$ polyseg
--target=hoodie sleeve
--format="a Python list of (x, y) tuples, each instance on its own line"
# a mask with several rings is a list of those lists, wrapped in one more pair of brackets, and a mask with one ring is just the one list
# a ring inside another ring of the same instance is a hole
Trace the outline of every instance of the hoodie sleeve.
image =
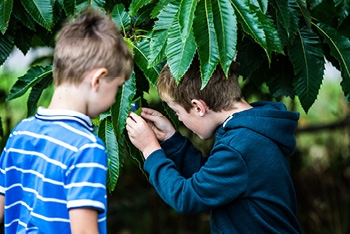
[(166, 156), (174, 162), (179, 173), (186, 178), (191, 176), (200, 169), (207, 159), (207, 157), (203, 157), (201, 151), (193, 146), (192, 142), (188, 138), (184, 137), (177, 131), (172, 137), (165, 141), (161, 143), (161, 147), (164, 149)]
[[(246, 188), (247, 182), (247, 167), (240, 154), (227, 145), (223, 144), (215, 146), (217, 150), (208, 158), (208, 161), (201, 168), (201, 170), (193, 174), (190, 178), (186, 178), (179, 173), (173, 160), (166, 157), (164, 150), (158, 150), (148, 157), (144, 165), (145, 170), (149, 173), (149, 179), (152, 184), (164, 201), (177, 211), (184, 214), (193, 214), (213, 209), (219, 207), (228, 203), (240, 196)], [(189, 157), (192, 155), (185, 155)]]

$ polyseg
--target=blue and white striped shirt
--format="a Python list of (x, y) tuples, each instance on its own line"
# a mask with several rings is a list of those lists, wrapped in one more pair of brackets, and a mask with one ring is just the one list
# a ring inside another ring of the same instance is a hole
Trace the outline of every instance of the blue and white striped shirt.
[(106, 220), (107, 198), (106, 187), (107, 165), (107, 155), (103, 141), (92, 133), (92, 124), (89, 117), (77, 112), (66, 110), (53, 110), (40, 107), (36, 115), (23, 120), (14, 128), (0, 157), (0, 194), (5, 196), (5, 214), (4, 219), (5, 233), (57, 233), (61, 234), (70, 233), (69, 209), (78, 208), (89, 208), (96, 209), (99, 213), (99, 233), (106, 233)]

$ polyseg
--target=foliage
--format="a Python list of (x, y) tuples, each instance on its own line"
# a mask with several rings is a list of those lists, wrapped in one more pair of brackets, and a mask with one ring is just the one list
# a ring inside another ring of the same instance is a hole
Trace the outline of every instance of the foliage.
[[(346, 98), (350, 102), (350, 5), (348, 0), (262, 0), (255, 1), (245, 0), (154, 0), (78, 0), (74, 1), (64, 0), (0, 0), (0, 66), (6, 60), (15, 45), (25, 54), (30, 48), (38, 46), (54, 46), (54, 39), (64, 20), (87, 6), (99, 8), (111, 16), (113, 20), (120, 28), (125, 40), (133, 50), (135, 65), (133, 77), (127, 85), (119, 92), (116, 103), (108, 113), (104, 113), (95, 122), (98, 127), (97, 132), (107, 144), (110, 160), (109, 190), (113, 190), (125, 155), (129, 154), (142, 164), (139, 153), (130, 145), (125, 137), (125, 122), (132, 100), (147, 92), (150, 86), (156, 86), (158, 73), (166, 62), (178, 83), (190, 65), (194, 56), (198, 54), (204, 89), (216, 67), (221, 66), (226, 74), (233, 60), (240, 62), (240, 73), (247, 82), (245, 93), (266, 83), (269, 88), (270, 95), (278, 100), (284, 96), (299, 97), (303, 109), (307, 112), (317, 98), (323, 79), (325, 58), (341, 71), (342, 78), (341, 86)], [(31, 67), (24, 76), (18, 78), (7, 99), (11, 100), (30, 90), (28, 102), (28, 115), (35, 113), (36, 103), (42, 92), (52, 81), (52, 67)], [(117, 145), (110, 140), (118, 138)]]

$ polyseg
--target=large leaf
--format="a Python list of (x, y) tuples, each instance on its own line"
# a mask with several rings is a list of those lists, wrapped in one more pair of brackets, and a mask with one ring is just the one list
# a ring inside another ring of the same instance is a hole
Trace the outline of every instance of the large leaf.
[(338, 12), (337, 11), (338, 17), (338, 25), (340, 26), (349, 15), (350, 13), (350, 1), (348, 0), (334, 0), (334, 3), (336, 8)]
[(9, 94), (7, 98), (7, 100), (12, 100), (21, 96), (27, 92), (27, 90), (35, 85), (43, 79), (47, 78), (47, 77), (52, 75), (52, 66), (45, 67), (37, 66), (29, 69), (25, 75), (18, 78), (18, 79), (11, 89)]
[(165, 51), (167, 58), (168, 63), (170, 70), (176, 81), (178, 83), (189, 67), (196, 51), (196, 45), (194, 37), (192, 31), (187, 38), (183, 39), (182, 40), (180, 26), (178, 21), (174, 21), (168, 35), (167, 46)]
[(306, 113), (317, 98), (318, 92), (323, 79), (325, 59), (321, 47), (321, 43), (318, 36), (312, 31), (308, 28), (304, 27), (305, 28), (301, 28), (299, 35), (294, 42), (294, 43), (289, 49), (289, 53), (290, 59), (293, 65), (296, 78), (294, 82), (295, 90), (300, 99), (301, 104)]
[(195, 1), (191, 0), (182, 0), (180, 4), (179, 13), (179, 23), (181, 30), (181, 35), (183, 39), (187, 38), (191, 32), (192, 31), (192, 27), (194, 16), (194, 12), (195, 12), (198, 1), (196, 0)]
[(32, 39), (34, 36), (34, 31), (30, 30), (27, 28), (21, 25), (19, 25), (20, 28), (16, 30), (15, 44), (17, 48), (21, 50), (21, 51), (25, 56), (27, 52), (28, 52), (32, 45)]
[(293, 88), (293, 84), (294, 72), (292, 65), (287, 56), (283, 55), (278, 55), (278, 57), (271, 62), (271, 67), (267, 72), (267, 78), (268, 78), (267, 82), (266, 82), (269, 88), (271, 94), (278, 100), (285, 96), (291, 97), (293, 99), (295, 96), (295, 92)]
[(2, 34), (6, 34), (5, 33), (9, 24), (11, 14), (13, 5), (13, 0), (0, 0), (0, 30)]
[(148, 57), (150, 48), (149, 47), (149, 40), (144, 38), (139, 41), (136, 41), (133, 43), (134, 47), (134, 60), (137, 66), (141, 69), (148, 80), (153, 86), (156, 86), (158, 76), (162, 67), (158, 66), (148, 67)]
[(114, 131), (115, 131), (119, 147), (119, 160), (124, 162), (126, 147), (127, 144), (129, 151), (130, 155), (138, 165), (142, 172), (142, 166), (143, 158), (139, 151), (129, 140), (126, 136), (126, 132), (125, 128), (126, 124), (126, 120), (131, 109), (131, 104), (134, 97), (136, 93), (136, 82), (135, 73), (132, 73), (132, 76), (130, 78), (117, 93), (116, 102), (111, 108), (111, 112), (113, 117), (112, 120)]
[(272, 52), (275, 52), (283, 54), (284, 53), (282, 44), (276, 28), (273, 22), (269, 17), (268, 15), (264, 14), (260, 11), (256, 10), (258, 16), (260, 21), (262, 23), (266, 37), (267, 51), (269, 62), (271, 59)]
[(8, 30), (5, 34), (5, 35), (0, 34), (0, 66), (4, 63), (10, 54), (13, 48), (14, 44), (14, 39), (13, 35), (9, 33), (9, 31)]
[(133, 98), (136, 92), (136, 84), (135, 75), (133, 72), (132, 75), (129, 79), (118, 91), (116, 98), (116, 102), (112, 105), (111, 110), (111, 111), (113, 118), (112, 120), (114, 129), (117, 137), (121, 137), (125, 128), (126, 120), (130, 111)]
[(319, 23), (321, 24), (314, 25), (322, 36), (325, 42), (329, 46), (331, 50), (331, 54), (338, 60), (340, 67), (341, 74), (343, 79), (341, 83), (342, 88), (347, 99), (350, 103), (350, 39), (338, 33), (337, 30), (327, 25)]
[(308, 9), (307, 10), (307, 5), (306, 0), (296, 0), (297, 3), (304, 18), (305, 22), (308, 27), (311, 27), (311, 15)]
[(196, 17), (195, 17), (193, 30), (196, 41), (198, 48), (198, 56), (200, 61), (200, 65), (202, 80), (202, 88), (205, 87), (209, 80), (219, 61), (219, 55), (217, 37), (215, 32), (214, 23), (214, 16), (211, 4), (211, 0), (203, 0), (198, 3), (197, 8), (195, 13)]
[(29, 29), (33, 31), (36, 31), (36, 24), (34, 20), (30, 15), (24, 8), (22, 4), (18, 1), (15, 1), (14, 3), (13, 12), (13, 16), (20, 22)]
[(163, 1), (158, 1), (156, 5), (151, 12), (151, 18), (156, 18), (159, 14), (165, 7), (165, 6), (169, 4), (168, 3), (176, 1), (177, 0), (161, 0)]
[(231, 0), (237, 17), (238, 22), (242, 25), (242, 28), (244, 32), (252, 37), (256, 43), (257, 43), (266, 51), (268, 50), (267, 45), (265, 32), (263, 27), (262, 22), (259, 21), (259, 17), (257, 16), (257, 12), (252, 11), (248, 2), (239, 0)]
[(105, 142), (108, 158), (108, 170), (107, 183), (107, 187), (109, 191), (113, 191), (117, 182), (119, 176), (120, 170), (119, 155), (119, 151), (117, 139), (114, 132), (112, 122), (110, 118), (110, 117), (103, 119), (100, 123), (98, 129), (98, 136)]
[(288, 1), (284, 0), (270, 0), (270, 4), (275, 8), (278, 20), (287, 33), (289, 32), (290, 24), (290, 16), (288, 6)]
[(237, 23), (235, 14), (233, 14), (234, 10), (229, 0), (212, 0), (212, 6), (214, 18), (214, 25), (217, 37), (218, 45), (219, 49), (220, 63), (226, 76), (228, 76), (228, 71), (235, 55), (236, 50), (237, 38)]
[(243, 76), (244, 81), (248, 78), (265, 63), (267, 59), (266, 54), (262, 47), (250, 40), (246, 38), (245, 38), (238, 49), (236, 60), (240, 65), (238, 69), (238, 73)]
[(268, 8), (268, 0), (253, 0), (255, 1), (251, 1), (251, 3), (258, 7), (259, 7), (260, 11), (264, 13), (265, 14), (267, 12)]
[(91, 5), (92, 6), (98, 8), (103, 9), (104, 5), (105, 7), (106, 1), (107, 0), (90, 0), (88, 1), (92, 3), (90, 3)]
[(74, 14), (76, 5), (76, 0), (62, 0), (63, 8), (66, 14), (67, 15), (69, 16)]
[(27, 115), (30, 116), (34, 115), (37, 109), (37, 104), (43, 91), (51, 84), (52, 84), (53, 80), (52, 73), (47, 73), (47, 75), (40, 80), (37, 84), (33, 86), (30, 92), (27, 103), (27, 108), (28, 112)]
[(130, 29), (131, 19), (129, 15), (125, 10), (124, 5), (120, 4), (116, 4), (118, 5), (115, 5), (112, 11), (112, 19), (114, 23), (118, 26), (123, 33), (125, 35), (126, 35), (126, 31)]
[(179, 7), (179, 6), (173, 4), (169, 4), (165, 6), (165, 8), (158, 14), (158, 19), (155, 23), (153, 29), (150, 44), (150, 52), (148, 57), (148, 61), (149, 67), (153, 66), (157, 64), (163, 59), (168, 35), (168, 32), (172, 25), (174, 20), (176, 20), (175, 16), (178, 11)]
[(52, 9), (51, 0), (21, 0), (22, 5), (23, 5), (26, 10), (32, 17), (36, 22), (45, 28), (50, 31), (53, 25), (53, 13)]
[(268, 50), (268, 57), (271, 58), (271, 56), (272, 52), (276, 52), (282, 54), (284, 54), (283, 47), (281, 40), (278, 34), (277, 29), (274, 24), (274, 23), (270, 18), (269, 16), (260, 12), (258, 15), (260, 20), (263, 24), (264, 29), (266, 37), (266, 42)]
[(135, 16), (138, 10), (144, 6), (150, 3), (153, 0), (132, 0), (132, 1), (129, 8), (129, 12), (130, 16)]

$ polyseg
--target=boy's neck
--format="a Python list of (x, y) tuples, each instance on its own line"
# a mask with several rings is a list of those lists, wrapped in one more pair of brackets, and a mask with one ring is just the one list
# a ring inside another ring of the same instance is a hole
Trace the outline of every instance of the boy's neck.
[(86, 114), (86, 105), (87, 105), (85, 101), (84, 94), (85, 94), (84, 89), (78, 86), (69, 84), (63, 84), (55, 88), (50, 104), (49, 103), (48, 109), (61, 109), (77, 111)]
[(220, 112), (220, 116), (221, 116), (220, 120), (220, 124), (224, 122), (228, 117), (234, 115), (236, 113), (240, 112), (253, 108), (252, 106), (243, 99), (241, 99), (241, 101), (236, 102), (232, 108), (228, 110), (224, 110)]

